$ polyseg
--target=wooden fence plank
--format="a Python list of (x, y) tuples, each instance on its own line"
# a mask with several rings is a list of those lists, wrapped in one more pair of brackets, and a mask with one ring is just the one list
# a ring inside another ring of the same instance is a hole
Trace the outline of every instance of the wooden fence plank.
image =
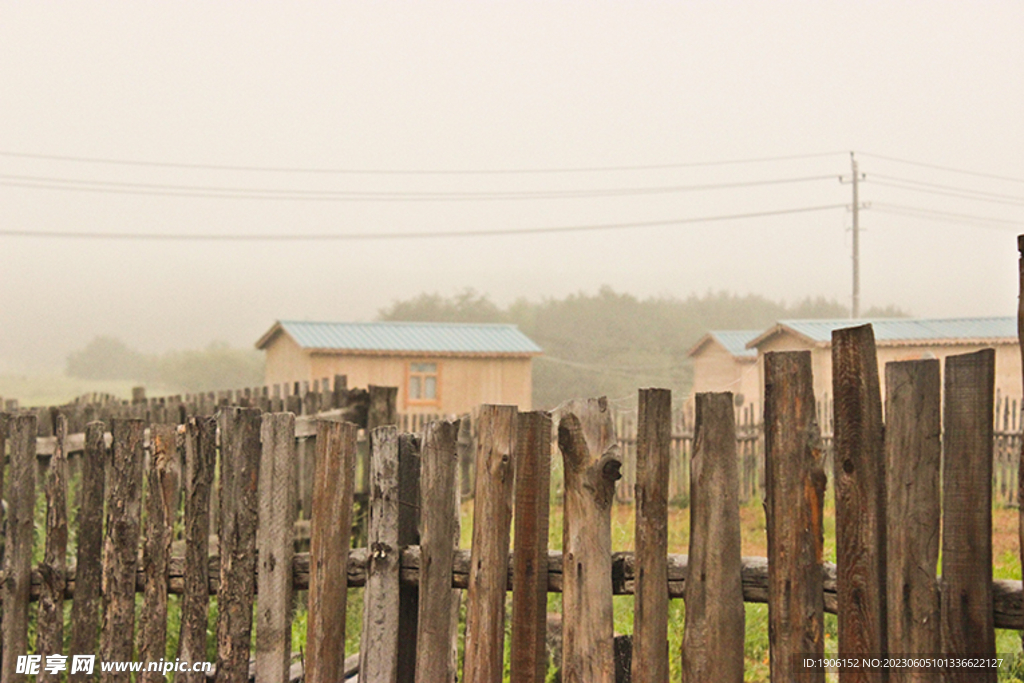
[[(105, 424), (95, 421), (86, 425), (84, 448), (80, 466), (81, 476), (77, 520), (76, 587), (71, 614), (71, 631), (70, 650), (71, 654), (96, 655), (99, 640), (100, 594), (102, 575), (103, 510), (105, 495), (105, 478), (107, 466), (107, 448), (104, 440)], [(77, 672), (68, 676), (72, 683), (83, 683), (88, 680), (88, 674)]]
[[(187, 421), (185, 430), (184, 525), (185, 555), (178, 658), (189, 662), (206, 661), (209, 597), (210, 593), (208, 563), (211, 508), (211, 495), (216, 463), (216, 417), (192, 417)], [(179, 676), (183, 683), (205, 683), (205, 675), (197, 672), (176, 673), (176, 683)]]
[[(419, 438), (411, 434), (400, 434), (398, 440), (398, 544), (402, 548), (420, 543), (420, 483), (421, 463)], [(412, 585), (401, 585), (399, 598), (398, 653), (397, 676), (398, 683), (413, 683), (415, 679), (416, 661), (416, 644), (418, 629), (419, 597), (418, 580)]]
[(515, 543), (512, 606), (511, 649), (516, 654), (510, 661), (511, 683), (543, 683), (547, 671), (546, 622), (548, 576), (548, 545), (550, 490), (550, 468), (552, 423), (549, 413), (536, 411), (518, 414), (518, 430), (516, 442), (515, 525)]
[(563, 457), (565, 478), (563, 542), (564, 563), (562, 676), (565, 683), (614, 683), (613, 621), (610, 511), (622, 462), (611, 413), (604, 397), (599, 399), (573, 400), (559, 407), (558, 444)]
[(733, 395), (729, 393), (696, 394), (695, 417), (695, 443), (691, 467), (691, 510), (688, 579), (685, 588), (686, 614), (682, 663), (683, 680), (689, 683), (742, 683), (744, 670), (745, 609), (743, 603), (741, 541), (739, 510), (739, 463), (737, 459)]
[(397, 427), (392, 425), (375, 428), (370, 434), (370, 473), (367, 576), (364, 594), (363, 626), (360, 651), (360, 676), (366, 680), (384, 683), (395, 683), (398, 675), (398, 663), (400, 599), (399, 571), (400, 565), (399, 528), (399, 442)]
[(292, 413), (263, 414), (261, 432), (262, 448), (259, 485), (258, 588), (258, 602), (255, 667), (257, 683), (288, 683), (291, 660), (291, 645), (293, 589), (291, 571), (294, 549), (294, 525), (296, 514), (295, 417)]
[[(108, 661), (133, 661), (136, 576), (139, 540), (144, 450), (144, 424), (142, 420), (130, 418), (117, 418), (112, 421), (113, 440), (103, 557), (103, 620), (100, 641), (100, 659)], [(130, 672), (101, 672), (100, 679), (103, 683), (130, 682)]]
[[(1018, 507), (1018, 549), (1021, 566), (1024, 567), (1024, 438), (1020, 438), (1017, 450), (1017, 493), (1016, 500)], [(1024, 234), (1018, 236), (1018, 244), (1019, 260), (1018, 264), (1019, 274), (1018, 305), (1017, 319), (1018, 343), (1020, 349), (1022, 366), (1022, 372), (1024, 372)], [(1014, 410), (1014, 431), (1016, 431), (1017, 410)], [(1020, 427), (1024, 430), (1024, 419)], [(1022, 399), (1022, 409), (1024, 409), (1024, 399)]]
[[(942, 560), (942, 594), (941, 603), (943, 652), (948, 656), (995, 656), (992, 574), (992, 419), (995, 367), (995, 352), (991, 348), (973, 353), (946, 357), (945, 366)], [(996, 681), (995, 669), (976, 671), (965, 668), (952, 668), (947, 671), (948, 681)]]
[[(174, 518), (177, 483), (173, 472), (174, 462), (177, 458), (177, 430), (174, 424), (153, 424), (150, 429), (150, 459), (146, 477), (147, 485), (145, 505), (146, 527), (143, 562), (145, 578), (145, 599), (140, 618), (140, 634), (138, 650), (138, 661), (151, 662), (163, 659), (166, 655), (169, 569), (170, 551)], [(167, 679), (163, 672), (146, 671), (138, 678), (145, 683), (161, 683)]]
[(306, 676), (307, 683), (334, 683), (344, 678), (344, 666), (346, 633), (347, 563), (352, 522), (357, 428), (354, 424), (322, 420), (318, 424), (311, 527), (311, 571), (308, 601)]
[[(842, 658), (883, 657), (887, 654), (886, 565), (886, 507), (884, 431), (873, 328), (870, 324), (832, 331), (832, 367), (834, 410), (834, 442), (836, 529), (839, 610), (838, 619), (838, 656)], [(842, 683), (881, 683), (889, 678), (883, 667), (841, 668), (839, 678)]]
[(421, 561), (416, 666), (416, 683), (453, 683), (456, 673), (451, 662), (451, 649), (455, 636), (451, 617), (455, 598), (451, 589), (451, 565), (454, 555), (454, 534), (458, 511), (456, 504), (456, 474), (457, 462), (456, 443), (459, 424), (458, 420), (432, 422), (427, 427), (423, 439), (421, 465)]
[(473, 530), (466, 624), (465, 657), (463, 680), (467, 683), (501, 683), (503, 672), (507, 563), (510, 540), (515, 466), (517, 411), (515, 406), (482, 405), (479, 414)]
[(256, 408), (223, 408), (218, 415), (221, 444), (220, 485), (220, 524), (219, 529), (220, 579), (218, 597), (216, 683), (248, 683), (248, 667), (250, 654), (253, 602), (255, 593), (256, 545), (258, 506), (258, 487), (261, 453), (261, 412)]
[[(886, 364), (886, 419), (885, 440), (887, 483), (887, 584), (888, 646), (891, 653), (925, 656), (941, 652), (939, 595), (936, 573), (939, 549), (940, 519), (940, 475), (941, 453), (940, 401), (941, 393), (939, 360), (931, 359)], [(934, 673), (894, 667), (890, 672), (891, 683), (924, 683), (934, 679)]]
[(7, 681), (25, 680), (24, 676), (16, 674), (17, 657), (28, 653), (27, 629), (34, 525), (34, 514), (37, 458), (35, 452), (37, 432), (37, 418), (31, 414), (10, 416), (8, 423), (8, 443), (10, 451), (10, 460), (6, 496), (8, 507), (6, 518), (6, 542), (4, 558), (4, 580), (0, 589), (3, 600), (2, 631), (3, 650), (0, 680)]
[(667, 683), (669, 674), (668, 649), (668, 603), (667, 574), (669, 461), (671, 437), (671, 391), (663, 389), (641, 389), (639, 393), (635, 469), (635, 547), (638, 576), (634, 613), (632, 679), (634, 683)]
[[(66, 578), (66, 560), (68, 540), (67, 497), (68, 466), (65, 445), (67, 423), (64, 415), (56, 414), (54, 422), (55, 450), (50, 460), (45, 486), (46, 506), (46, 533), (44, 557), (40, 570), (42, 581), (37, 620), (36, 653), (44, 656), (64, 653), (63, 629), (64, 613), (63, 609)], [(37, 677), (36, 681), (59, 681), (59, 675), (42, 669)]]
[(769, 584), (768, 589), (770, 662), (771, 680), (824, 682), (824, 670), (807, 671), (797, 662), (802, 654), (820, 658), (824, 652), (822, 563), (823, 541), (822, 514), (826, 477), (823, 471), (819, 432), (816, 420), (810, 351), (770, 352), (765, 355), (766, 524), (768, 543)]

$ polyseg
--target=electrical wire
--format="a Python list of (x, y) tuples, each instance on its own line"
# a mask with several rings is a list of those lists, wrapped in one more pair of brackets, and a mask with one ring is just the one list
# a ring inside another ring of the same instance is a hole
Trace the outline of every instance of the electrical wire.
[(872, 158), (926, 168), (951, 172), (972, 176), (1018, 183), (1024, 183), (1024, 179), (981, 172), (940, 165), (920, 162), (894, 157), (866, 152), (855, 152), (859, 155)]
[(868, 208), (884, 213), (909, 216), (957, 224), (970, 223), (983, 227), (994, 229), (1003, 229), (1010, 228), (1019, 229), (1024, 228), (1024, 220), (1012, 220), (995, 218), (959, 213), (941, 211), (881, 202), (872, 202)]
[(709, 184), (579, 190), (469, 192), (394, 192), (295, 190), (271, 188), (218, 187), (212, 186), (155, 184), (0, 174), (0, 186), (69, 191), (180, 197), (229, 199), (312, 201), (364, 201), (387, 202), (460, 201), (496, 201), (620, 197), (791, 184), (834, 179), (836, 175), (821, 175)]
[(327, 241), (343, 240), (350, 241), (483, 237), (619, 230), (735, 220), (824, 211), (848, 207), (845, 203), (769, 211), (653, 221), (638, 221), (621, 223), (531, 228), (514, 228), (489, 230), (406, 232), (355, 233), (269, 234), (228, 234), (122, 233), (98, 232), (42, 231), (0, 229), (0, 237), (16, 237), (78, 239), (176, 241)]
[(459, 169), (451, 170), (429, 169), (361, 169), (231, 165), (136, 160), (18, 152), (0, 150), (0, 157), (108, 165), (226, 171), (320, 174), (371, 175), (496, 175), (586, 173), (625, 171), (639, 171), (720, 166), (737, 164), (760, 163), (818, 158), (848, 153), (848, 151), (838, 151), (700, 162), (581, 167), (498, 169)]
[[(1020, 196), (988, 192), (941, 184), (932, 183), (894, 176), (890, 176), (883, 174), (872, 174), (868, 177), (868, 181), (876, 185), (892, 187), (945, 196), (1004, 204), (1024, 204), (1024, 197)], [(877, 178), (895, 182), (878, 182)]]

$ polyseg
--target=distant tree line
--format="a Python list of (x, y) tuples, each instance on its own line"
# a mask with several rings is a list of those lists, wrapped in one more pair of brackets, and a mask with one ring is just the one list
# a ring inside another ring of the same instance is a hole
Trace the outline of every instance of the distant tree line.
[(262, 351), (235, 349), (223, 342), (214, 342), (202, 350), (171, 351), (161, 354), (145, 354), (131, 348), (119, 339), (107, 336), (98, 336), (81, 349), (72, 353), (67, 357), (66, 374), (71, 377), (94, 380), (129, 380), (160, 387), (170, 391), (193, 392), (228, 389), (262, 384), (264, 376), (264, 360)]
[[(548, 409), (568, 397), (606, 395), (615, 401), (633, 402), (638, 387), (655, 386), (672, 389), (679, 397), (689, 392), (693, 371), (686, 353), (696, 341), (709, 330), (762, 329), (781, 319), (822, 318), (848, 318), (849, 308), (818, 296), (789, 305), (754, 295), (741, 296), (725, 292), (711, 292), (686, 298), (658, 297), (642, 299), (604, 287), (595, 294), (578, 293), (559, 299), (547, 299), (536, 302), (520, 299), (505, 307), (498, 306), (486, 295), (468, 289), (449, 297), (426, 293), (410, 299), (397, 301), (379, 312), (379, 319), (397, 321), (488, 322), (513, 323), (544, 349), (544, 356), (534, 362), (534, 406)], [(863, 317), (905, 317), (905, 312), (893, 307), (869, 309)]]

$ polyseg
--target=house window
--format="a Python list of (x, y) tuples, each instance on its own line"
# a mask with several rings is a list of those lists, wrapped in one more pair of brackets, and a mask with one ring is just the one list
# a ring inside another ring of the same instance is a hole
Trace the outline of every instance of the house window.
[(409, 403), (430, 404), (439, 404), (439, 380), (437, 363), (414, 362), (409, 364), (407, 394)]

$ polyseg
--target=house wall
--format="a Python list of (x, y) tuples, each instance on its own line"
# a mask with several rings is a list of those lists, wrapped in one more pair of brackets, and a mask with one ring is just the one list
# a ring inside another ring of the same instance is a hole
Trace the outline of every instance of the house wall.
[(742, 396), (742, 401), (740, 405), (759, 404), (760, 388), (756, 358), (740, 359), (733, 355), (720, 344), (712, 340), (704, 345), (693, 358), (694, 379), (693, 384), (693, 393), (714, 392), (731, 392), (737, 396)]
[[(987, 348), (994, 348), (996, 352), (996, 398), (1007, 397), (1020, 401), (1024, 390), (1022, 383), (1020, 346), (1016, 343), (1004, 343), (995, 345), (977, 344), (935, 345), (924, 344), (920, 345), (877, 346), (879, 382), (884, 403), (885, 391), (885, 364), (889, 362), (933, 358), (940, 360), (940, 374), (944, 379), (944, 363), (947, 356), (970, 353)], [(831, 346), (817, 347), (798, 336), (783, 332), (764, 342), (758, 349), (759, 396), (763, 396), (764, 369), (764, 352), (773, 351), (812, 350), (812, 370), (814, 377), (814, 392), (819, 403), (831, 402), (832, 387)]]
[[(308, 351), (301, 348), (286, 334), (281, 334), (267, 346), (265, 380), (268, 385), (327, 379), (332, 380), (336, 374), (347, 375), (348, 387), (365, 387), (369, 385), (398, 386), (398, 404), (399, 412), (459, 414), (472, 411), (484, 403), (517, 405), (521, 411), (532, 410), (532, 357), (434, 357), (422, 355), (398, 356), (334, 354)], [(410, 403), (408, 396), (408, 368), (412, 362), (429, 362), (438, 364), (439, 400), (429, 403)]]

